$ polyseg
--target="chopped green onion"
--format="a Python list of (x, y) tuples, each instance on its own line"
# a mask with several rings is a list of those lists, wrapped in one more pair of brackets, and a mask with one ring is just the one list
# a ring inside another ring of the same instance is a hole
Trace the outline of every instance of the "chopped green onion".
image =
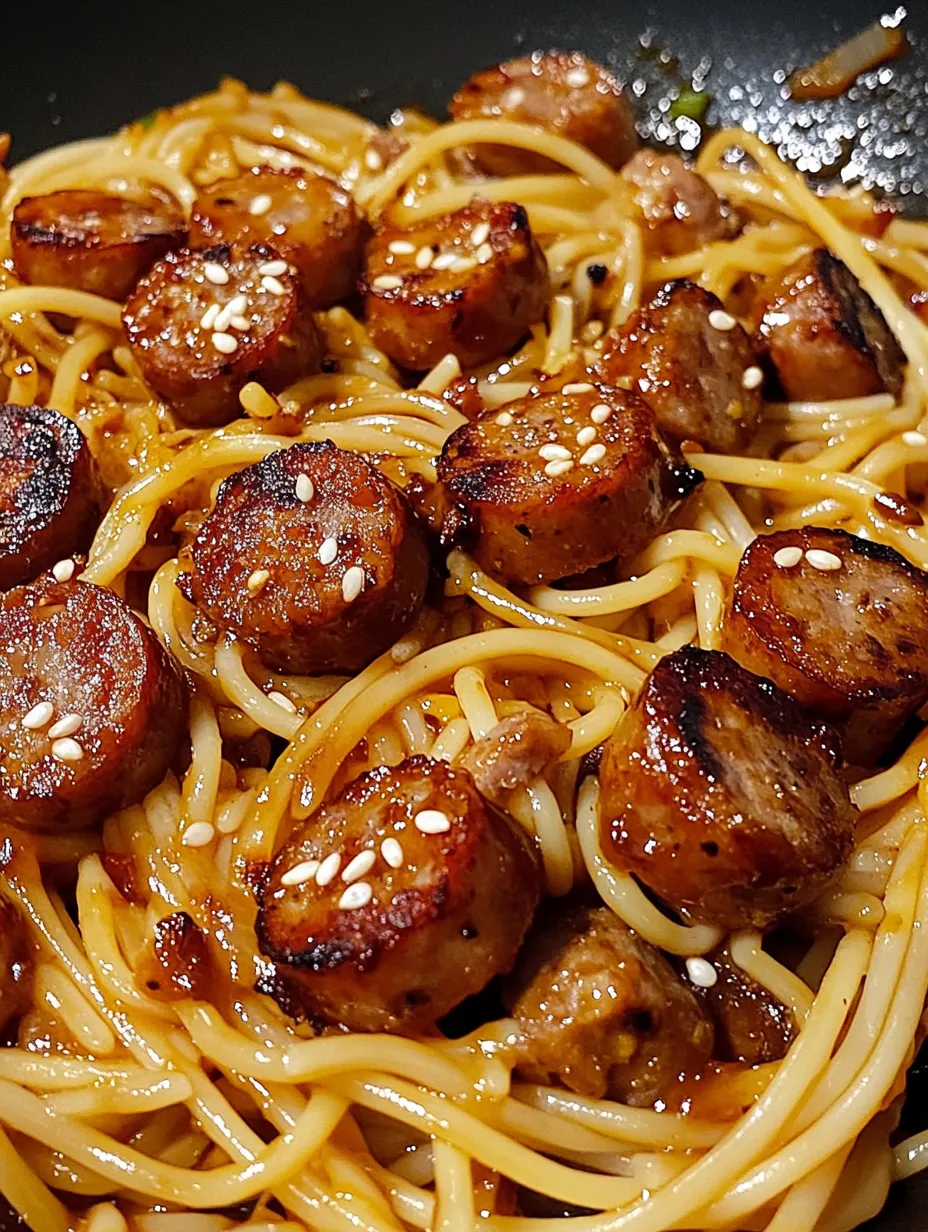
[(706, 91), (696, 91), (688, 87), (683, 87), (678, 96), (672, 103), (669, 112), (671, 118), (676, 119), (684, 116), (697, 121), (702, 119), (711, 101), (711, 97)]
[(135, 120), (137, 124), (146, 130), (152, 127), (156, 120), (158, 115), (158, 110), (153, 110)]

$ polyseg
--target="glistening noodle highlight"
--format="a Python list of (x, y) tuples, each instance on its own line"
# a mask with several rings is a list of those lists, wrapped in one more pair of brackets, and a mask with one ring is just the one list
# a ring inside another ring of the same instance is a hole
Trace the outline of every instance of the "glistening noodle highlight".
[[(892, 1182), (928, 1164), (928, 1134), (891, 1146), (928, 989), (928, 831), (923, 771), (928, 735), (917, 733), (895, 762), (853, 782), (857, 837), (838, 880), (801, 913), (790, 944), (765, 949), (761, 928), (729, 929), (675, 915), (609, 859), (600, 825), (598, 755), (658, 662), (688, 644), (717, 652), (738, 562), (759, 532), (839, 526), (928, 569), (928, 538), (917, 510), (928, 482), (928, 438), (921, 433), (928, 392), (928, 333), (908, 297), (928, 290), (928, 224), (886, 219), (864, 191), (814, 192), (749, 132), (719, 131), (704, 143), (695, 168), (741, 221), (731, 235), (683, 249), (662, 247), (621, 176), (580, 144), (509, 119), (464, 119), (442, 125), (405, 112), (389, 153), (372, 123), (281, 85), (262, 96), (231, 80), (217, 90), (104, 138), (51, 150), (13, 169), (3, 195), (3, 236), (21, 199), (72, 188), (172, 198), (187, 217), (202, 189), (255, 168), (322, 170), (350, 191), (367, 222), (410, 227), (484, 201), (521, 203), (550, 271), (552, 300), (515, 350), (466, 368), (447, 355), (416, 382), (375, 344), (353, 299), (314, 313), (328, 362), (273, 392), (257, 377), (239, 390), (240, 417), (219, 427), (187, 423), (150, 389), (123, 331), (120, 303), (83, 290), (19, 283), (8, 258), (0, 271), (0, 340), (7, 403), (52, 407), (80, 427), (113, 498), (78, 574), (141, 611), (190, 684), (188, 751), (144, 798), (85, 828), (7, 829), (2, 894), (23, 915), (32, 981), (15, 1040), (0, 1052), (0, 1191), (36, 1232), (222, 1232), (226, 1230), (365, 1232), (574, 1229), (578, 1232), (664, 1232), (672, 1228), (843, 1232), (877, 1212)], [(505, 584), (479, 563), (466, 538), (439, 554), (444, 567), (414, 622), (389, 649), (352, 675), (268, 667), (247, 643), (210, 625), (182, 586), (191, 545), (227, 478), (298, 442), (325, 442), (366, 457), (401, 489), (435, 485), (437, 460), (469, 397), (494, 416), (525, 396), (590, 383), (610, 330), (624, 325), (664, 282), (689, 278), (738, 313), (750, 290), (822, 246), (847, 266), (880, 310), (908, 361), (903, 389), (829, 401), (771, 400), (745, 457), (683, 442), (684, 457), (706, 480), (613, 577), (585, 577), (571, 586)], [(519, 1023), (506, 1016), (465, 1023), (465, 1033), (365, 1034), (283, 1012), (267, 994), (270, 964), (258, 947), (256, 887), (292, 832), (361, 773), (420, 755), (457, 765), (503, 720), (542, 713), (570, 736), (545, 770), (511, 790), (504, 807), (539, 852), (545, 911), (569, 895), (594, 898), (680, 970), (726, 943), (729, 966), (776, 1002), (793, 1023), (792, 1043), (780, 1060), (716, 1064), (649, 1107), (528, 1080), (519, 1067)], [(151, 951), (159, 927), (185, 916), (198, 958), (168, 998)], [(480, 143), (544, 155), (559, 171), (481, 179), (465, 153)]]

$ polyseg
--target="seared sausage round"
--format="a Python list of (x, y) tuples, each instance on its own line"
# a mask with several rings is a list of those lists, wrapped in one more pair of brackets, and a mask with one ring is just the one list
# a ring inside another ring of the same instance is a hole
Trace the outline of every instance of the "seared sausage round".
[(251, 645), (268, 665), (292, 672), (304, 673), (359, 670), (406, 632), (422, 605), (428, 578), (428, 555), (422, 531), (400, 490), (361, 455), (341, 450), (328, 442), (295, 444), (230, 477), (220, 487), (215, 506), (199, 530), (190, 550), (192, 569), (182, 580), (189, 596), (219, 628), (233, 632)]
[(651, 411), (635, 394), (582, 382), (565, 392), (530, 397), (507, 404), (503, 413), (492, 412), (458, 428), (447, 440), (436, 468), (450, 502), (458, 507), (476, 535), (474, 555), (482, 567), (506, 579), (528, 584), (565, 578), (616, 557), (626, 559), (638, 551), (703, 476), (676, 460), (657, 432)]
[(138, 280), (158, 259), (185, 243), (185, 223), (177, 208), (154, 198), (145, 204), (94, 190), (65, 190), (21, 200), (14, 210), (11, 231), (11, 249), (17, 273), (26, 282), (79, 289), (123, 302)]
[(501, 806), (513, 789), (526, 785), (548, 770), (570, 746), (571, 736), (566, 725), (537, 710), (506, 716), (482, 738), (476, 741), (462, 758), (460, 764), (470, 772), (481, 795)]
[(22, 1014), (30, 1004), (33, 967), (32, 955), (25, 920), (21, 909), (8, 899), (0, 897), (0, 1029), (6, 1028), (8, 1023)]
[(518, 1047), (517, 1068), (525, 1080), (546, 1085), (556, 1082), (584, 1096), (615, 1099), (636, 1106), (648, 1106), (666, 1095), (683, 1072), (695, 1073), (711, 1058), (714, 1030), (706, 1011), (658, 950), (639, 938), (607, 907), (573, 903), (547, 912), (526, 939), (514, 972), (503, 988), (507, 1008), (518, 1024), (522, 1038)]
[(803, 705), (832, 721), (841, 731), (845, 758), (852, 764), (869, 765), (880, 755), (906, 719), (928, 700), (928, 576), (891, 548), (835, 529), (808, 527), (756, 537), (743, 555), (734, 584), (732, 602), (723, 633), (723, 647), (749, 670), (768, 677)]
[(359, 777), (306, 823), (276, 857), (265, 889), (256, 927), (261, 952), (288, 969), (314, 1013), (356, 1030), (420, 1033), (499, 973), (508, 972), (529, 926), (540, 894), (540, 865), (526, 835), (506, 816), (481, 798), (468, 772), (417, 755), (394, 767), (381, 767)]
[(140, 282), (124, 308), (123, 319), (132, 351), (148, 384), (189, 423), (208, 426), (226, 422), (239, 414), (238, 394), (248, 381), (257, 380), (272, 392), (278, 392), (297, 378), (318, 369), (324, 345), (297, 280), (274, 250), (260, 245), (242, 251), (222, 246), (200, 251), (181, 250), (158, 262)]
[(353, 292), (360, 270), (365, 226), (350, 194), (328, 176), (299, 169), (278, 170), (265, 167), (253, 169), (233, 179), (222, 180), (202, 190), (194, 203), (190, 223), (190, 246), (209, 247), (222, 243), (246, 246), (262, 243), (271, 246), (296, 269), (311, 309), (329, 308)]
[(866, 396), (886, 390), (898, 399), (902, 390), (906, 358), (879, 309), (849, 269), (825, 248), (817, 249), (790, 266), (782, 276), (770, 280), (762, 287), (755, 310), (760, 340), (765, 345), (787, 399), (795, 401), (817, 401)]
[(621, 175), (632, 187), (634, 198), (656, 250), (668, 254), (679, 254), (732, 235), (737, 225), (736, 218), (703, 177), (686, 166), (680, 157), (642, 148), (623, 167)]
[(604, 750), (600, 773), (604, 853), (615, 865), (633, 873), (666, 903), (697, 921), (727, 928), (764, 927), (815, 898), (846, 861), (853, 845), (856, 812), (840, 774), (840, 740), (831, 727), (817, 721), (769, 681), (753, 675), (724, 653), (687, 646), (664, 658), (653, 671), (632, 709), (625, 715)]
[(378, 230), (369, 246), (362, 287), (368, 328), (376, 344), (397, 363), (412, 370), (428, 369), (450, 352), (465, 366), (475, 366), (512, 348), (543, 315), (550, 295), (547, 262), (531, 231), (524, 207), (510, 203), (489, 203), (476, 200), (462, 210), (403, 229), (387, 225)]
[[(500, 118), (539, 127), (585, 147), (616, 170), (634, 153), (638, 143), (633, 112), (622, 86), (606, 69), (579, 53), (549, 52), (512, 60), (475, 74), (454, 95), (449, 110), (456, 121)], [(560, 171), (562, 165), (534, 152), (501, 145), (481, 144), (471, 151), (481, 169), (490, 174), (503, 176)]]
[(101, 515), (104, 489), (95, 460), (80, 429), (57, 411), (42, 406), (0, 405), (0, 589), (4, 590), (35, 578), (58, 561), (84, 551), (90, 546)]
[(764, 410), (757, 356), (749, 336), (714, 294), (682, 279), (665, 285), (645, 308), (607, 336), (604, 354), (596, 368), (604, 381), (614, 385), (630, 384), (652, 408), (661, 431), (672, 439), (696, 441), (711, 451), (730, 453), (741, 451), (750, 443)]
[(0, 599), (0, 745), (5, 753), (0, 765), (0, 821), (34, 829), (87, 825), (128, 804), (137, 802), (164, 777), (186, 729), (186, 693), (179, 671), (148, 626), (114, 592), (80, 581), (62, 585), (47, 575), (30, 585), (12, 590)]
[(752, 979), (735, 964), (727, 948), (722, 948), (705, 956), (716, 972), (716, 981), (711, 987), (697, 989), (697, 995), (710, 1011), (715, 1027), (714, 1058), (724, 1062), (737, 1062), (752, 1065), (777, 1061), (785, 1056), (795, 1035), (795, 1025), (789, 1010), (766, 989)]

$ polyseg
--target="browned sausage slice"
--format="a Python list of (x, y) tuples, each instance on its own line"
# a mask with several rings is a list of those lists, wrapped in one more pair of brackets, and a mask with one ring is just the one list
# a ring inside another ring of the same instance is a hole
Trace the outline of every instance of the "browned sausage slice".
[(216, 625), (245, 639), (270, 666), (301, 673), (359, 670), (401, 636), (421, 608), (428, 578), (428, 556), (423, 534), (400, 490), (363, 457), (324, 443), (297, 443), (228, 478), (221, 486), (214, 509), (203, 524), (191, 548), (192, 571), (183, 581), (189, 595)]
[(539, 864), (526, 836), (504, 815), (482, 799), (468, 773), (417, 755), (394, 767), (381, 767), (359, 777), (312, 818), (277, 855), (263, 897), (256, 927), (261, 951), (287, 969), (316, 1013), (356, 1030), (419, 1033), (497, 975), (510, 970), (541, 893)]
[[(577, 52), (537, 54), (513, 60), (475, 74), (455, 93), (449, 109), (455, 121), (500, 118), (542, 128), (587, 148), (616, 170), (634, 153), (638, 143), (633, 112), (622, 86), (605, 68)], [(503, 176), (561, 171), (561, 165), (539, 154), (505, 146), (487, 144), (478, 146), (472, 151), (480, 167), (489, 174)]]
[(5, 754), (0, 765), (0, 821), (34, 829), (87, 825), (141, 798), (163, 778), (186, 730), (186, 694), (176, 665), (148, 627), (115, 592), (79, 581), (61, 585), (47, 576), (32, 584), (10, 591), (0, 601), (0, 746)]
[(211, 247), (219, 243), (246, 246), (263, 243), (271, 246), (297, 270), (310, 308), (324, 309), (346, 298), (354, 289), (359, 274), (365, 227), (350, 194), (328, 176), (299, 169), (276, 170), (264, 167), (254, 169), (233, 179), (220, 181), (201, 191), (194, 204), (190, 224), (191, 247)]
[(714, 1058), (724, 1062), (737, 1062), (753, 1065), (778, 1061), (784, 1057), (795, 1035), (795, 1025), (788, 1009), (767, 990), (752, 979), (734, 963), (727, 947), (708, 954), (705, 959), (715, 971), (715, 982), (711, 986), (698, 988), (697, 994), (709, 1008), (716, 1028)]
[(730, 453), (742, 451), (751, 442), (764, 408), (759, 386), (762, 380), (756, 352), (746, 332), (715, 295), (685, 280), (665, 284), (649, 305), (607, 336), (604, 354), (596, 368), (604, 381), (614, 385), (630, 385), (650, 406), (663, 433), (676, 441), (693, 440), (711, 451)]
[(483, 796), (501, 806), (509, 793), (518, 787), (526, 785), (545, 772), (570, 746), (571, 736), (568, 728), (542, 712), (534, 710), (504, 718), (466, 752), (460, 764), (471, 773), (478, 789)]
[(574, 903), (550, 912), (528, 935), (516, 967), (505, 988), (506, 1004), (523, 1034), (516, 1065), (527, 1081), (545, 1084), (557, 1082), (582, 1095), (615, 1099), (637, 1106), (648, 1106), (667, 1093), (683, 1072), (694, 1073), (711, 1058), (714, 1031), (707, 1013), (659, 951), (638, 937), (606, 907)]
[(124, 308), (123, 319), (132, 351), (149, 385), (189, 423), (208, 426), (225, 422), (239, 415), (238, 393), (249, 380), (258, 380), (272, 392), (278, 392), (295, 379), (318, 369), (324, 345), (297, 281), (284, 260), (271, 249), (259, 245), (243, 251), (221, 246), (201, 251), (180, 250), (159, 261), (139, 283)]
[(18, 275), (26, 282), (79, 289), (123, 302), (139, 278), (159, 259), (185, 242), (185, 222), (175, 207), (153, 198), (145, 204), (93, 190), (65, 190), (21, 200), (14, 210), (11, 231), (12, 254)]
[(101, 515), (104, 490), (97, 466), (84, 436), (75, 424), (56, 411), (41, 406), (0, 405), (0, 589), (6, 589), (33, 579), (59, 561), (85, 551), (90, 545)]
[(657, 251), (663, 254), (679, 254), (723, 238), (729, 238), (737, 230), (737, 217), (719, 198), (709, 183), (696, 172), (688, 168), (678, 156), (641, 148), (623, 167), (621, 175), (632, 187), (634, 198)]
[(600, 774), (604, 852), (617, 865), (633, 873), (658, 896), (693, 919), (725, 928), (763, 927), (814, 899), (848, 858), (853, 842), (856, 813), (840, 774), (840, 742), (834, 730), (818, 722), (770, 682), (752, 675), (724, 653), (687, 646), (662, 659), (605, 747)]
[(723, 633), (723, 647), (748, 669), (768, 677), (803, 705), (834, 722), (842, 732), (845, 757), (851, 764), (868, 765), (878, 758), (907, 717), (928, 701), (928, 576), (890, 548), (836, 529), (809, 527), (756, 537), (743, 555), (734, 584), (732, 602)]
[(823, 247), (798, 260), (781, 277), (770, 280), (761, 290), (756, 310), (760, 339), (765, 345), (787, 399), (817, 401), (866, 396), (886, 390), (898, 399), (902, 390), (906, 358), (879, 309), (848, 268)]
[(475, 366), (512, 348), (543, 315), (550, 295), (547, 262), (531, 231), (524, 207), (510, 203), (489, 203), (476, 200), (462, 210), (403, 229), (387, 225), (378, 230), (370, 244), (362, 284), (368, 328), (377, 345), (398, 364), (415, 371), (430, 368), (450, 352), (465, 366)]
[(571, 576), (613, 558), (633, 556), (703, 477), (674, 458), (657, 432), (652, 412), (635, 394), (582, 382), (559, 393), (530, 397), (507, 404), (503, 412), (487, 414), (457, 429), (446, 441), (437, 469), (450, 501), (461, 508), (476, 534), (475, 556), (482, 567), (506, 579), (528, 584)]

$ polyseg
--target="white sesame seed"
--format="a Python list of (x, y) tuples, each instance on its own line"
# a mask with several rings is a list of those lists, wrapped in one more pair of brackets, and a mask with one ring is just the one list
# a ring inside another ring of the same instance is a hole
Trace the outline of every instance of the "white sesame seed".
[(451, 272), (458, 272), (456, 273), (466, 272), (474, 268), (476, 263), (472, 258), (457, 257), (450, 267)]
[(606, 454), (606, 446), (601, 443), (597, 443), (590, 446), (579, 459), (581, 465), (592, 465), (601, 462)]
[(240, 293), (231, 299), (222, 311), (217, 319), (217, 328), (221, 330), (224, 328), (222, 321), (226, 319), (230, 321), (234, 317), (245, 312), (248, 305), (248, 299), (246, 295)]
[(573, 460), (555, 460), (547, 463), (544, 468), (545, 474), (553, 478), (558, 477), (567, 473), (573, 468)]
[(415, 252), (416, 248), (414, 244), (406, 240), (394, 240), (388, 246), (388, 251), (396, 255), (409, 255)]
[(549, 443), (540, 447), (538, 451), (540, 457), (546, 461), (567, 460), (572, 458), (572, 454), (570, 450), (564, 446), (556, 443)]
[(833, 553), (819, 549), (811, 549), (806, 551), (805, 556), (809, 564), (815, 569), (828, 572), (839, 570), (842, 564), (841, 559)]
[(297, 708), (291, 699), (279, 691), (272, 691), (267, 694), (268, 699), (278, 705), (289, 713), (296, 713)]
[(703, 957), (691, 957), (686, 960), (687, 973), (692, 983), (701, 988), (711, 988), (717, 983), (718, 975), (713, 965)]
[(76, 713), (69, 713), (56, 722), (49, 730), (48, 735), (53, 740), (74, 735), (83, 726), (83, 720), (82, 716)]
[(303, 503), (311, 501), (314, 495), (314, 485), (309, 475), (305, 473), (300, 473), (297, 477), (295, 487), (297, 499)]
[(233, 336), (225, 332), (217, 332), (212, 334), (211, 341), (214, 348), (222, 354), (233, 354), (238, 347), (238, 340)]
[(75, 562), (71, 559), (65, 559), (56, 563), (52, 569), (52, 573), (56, 581), (60, 583), (64, 583), (70, 580), (73, 576), (75, 569)]
[(333, 537), (327, 537), (320, 546), (317, 556), (319, 561), (322, 565), (327, 566), (335, 561), (338, 551), (337, 540)]
[(281, 875), (281, 885), (288, 887), (298, 886), (314, 879), (320, 867), (320, 860), (306, 860), (294, 866)]
[(342, 910), (355, 910), (365, 906), (372, 900), (373, 892), (371, 885), (367, 882), (359, 881), (348, 887), (341, 896), (338, 903), (338, 908)]
[(407, 662), (418, 654), (421, 648), (421, 644), (414, 639), (405, 639), (395, 643), (391, 651), (391, 657), (394, 662), (401, 663)]
[(514, 108), (519, 106), (525, 99), (525, 92), (521, 87), (515, 86), (509, 88), (501, 97), (500, 101), (502, 108)]
[(21, 726), (28, 730), (39, 730), (49, 722), (54, 712), (54, 707), (52, 703), (47, 701), (42, 701), (31, 708), (21, 721)]
[(381, 854), (386, 863), (392, 868), (396, 869), (401, 868), (404, 862), (404, 856), (403, 849), (399, 841), (393, 837), (387, 837), (381, 845)]
[(479, 248), (488, 238), (490, 231), (490, 225), (488, 221), (484, 220), (479, 223), (474, 227), (470, 237), (471, 245), (475, 248)]
[(791, 568), (797, 565), (801, 561), (803, 554), (803, 548), (796, 546), (788, 546), (780, 549), (774, 553), (773, 558), (775, 565), (780, 568)]
[(360, 852), (350, 861), (341, 874), (343, 881), (347, 883), (355, 882), (368, 873), (376, 861), (376, 853), (371, 849), (367, 849)]
[(214, 302), (209, 305), (203, 314), (200, 320), (200, 327), (207, 331), (212, 330), (220, 311), (220, 306)]
[(747, 390), (752, 390), (757, 388), (763, 383), (764, 377), (762, 369), (756, 365), (752, 365), (743, 372), (741, 383), (743, 388)]
[(272, 199), (270, 195), (266, 194), (260, 194), (253, 198), (249, 206), (249, 214), (256, 217), (265, 214), (270, 208), (272, 204)]
[(341, 863), (341, 855), (337, 852), (333, 852), (322, 861), (316, 874), (316, 884), (321, 887), (325, 887), (337, 876)]
[(372, 286), (382, 290), (394, 290), (400, 288), (403, 282), (402, 278), (396, 275), (382, 275), (374, 279)]
[(587, 425), (579, 430), (576, 437), (577, 443), (580, 447), (584, 447), (593, 443), (597, 435), (597, 428), (591, 425)]
[(53, 743), (51, 751), (53, 756), (57, 759), (63, 761), (78, 761), (82, 759), (84, 755), (84, 751), (82, 747), (78, 742), (71, 738), (63, 738), (57, 740)]
[(476, 250), (476, 257), (479, 264), (485, 264), (491, 260), (494, 254), (492, 246), (488, 243), (484, 243)]
[(204, 276), (207, 280), (215, 285), (224, 285), (228, 283), (229, 279), (229, 273), (223, 265), (212, 262), (207, 262), (204, 266)]
[(496, 417), (496, 423), (505, 427), (511, 426), (513, 422), (513, 417), (511, 413), (507, 411), (501, 411)]
[(587, 85), (590, 79), (588, 71), (584, 68), (578, 67), (570, 70), (566, 75), (565, 79), (567, 84), (572, 87), (577, 88)]
[(357, 599), (364, 588), (365, 578), (363, 570), (355, 564), (347, 569), (342, 579), (342, 592), (345, 603), (350, 603)]
[(383, 166), (383, 159), (379, 152), (372, 148), (368, 148), (365, 153), (364, 158), (365, 165), (368, 170), (375, 172), (382, 170)]
[(716, 309), (711, 311), (708, 317), (709, 325), (714, 329), (718, 331), (725, 332), (732, 330), (737, 323), (736, 319), (731, 315), (723, 310)]
[(279, 297), (286, 295), (286, 289), (279, 279), (270, 275), (265, 275), (261, 281), (261, 287), (267, 292)]
[(229, 323), (231, 327), (241, 331), (247, 331), (250, 327), (251, 323), (249, 319), (242, 315), (238, 315), (233, 317)]
[(416, 814), (414, 821), (415, 826), (422, 834), (435, 835), (449, 831), (452, 825), (446, 814), (439, 810), (433, 809), (425, 809)]
[(287, 262), (281, 259), (274, 259), (261, 264), (258, 268), (258, 273), (265, 276), (274, 277), (278, 277), (286, 273), (288, 269)]
[(904, 444), (917, 447), (928, 444), (928, 436), (918, 431), (907, 431), (902, 434), (902, 440)]
[(595, 424), (600, 425), (607, 421), (610, 417), (612, 413), (611, 409), (608, 405), (604, 404), (598, 404), (592, 408), (590, 415), (591, 419)]
[(246, 586), (249, 591), (254, 593), (262, 589), (270, 578), (270, 572), (263, 568), (254, 570), (249, 576), (246, 582)]
[(579, 394), (593, 391), (594, 387), (591, 383), (585, 382), (580, 382), (576, 383), (568, 383), (563, 387), (561, 392), (566, 395)]
[(193, 823), (187, 827), (182, 836), (182, 844), (188, 847), (203, 847), (212, 841), (215, 833), (214, 828), (210, 823), (200, 821)]
[(427, 269), (432, 265), (434, 253), (430, 246), (423, 246), (417, 251), (415, 259), (415, 264), (418, 269), (423, 270)]
[(451, 251), (447, 253), (441, 253), (434, 257), (431, 264), (432, 269), (437, 270), (445, 270), (451, 268), (458, 259), (457, 255)]

